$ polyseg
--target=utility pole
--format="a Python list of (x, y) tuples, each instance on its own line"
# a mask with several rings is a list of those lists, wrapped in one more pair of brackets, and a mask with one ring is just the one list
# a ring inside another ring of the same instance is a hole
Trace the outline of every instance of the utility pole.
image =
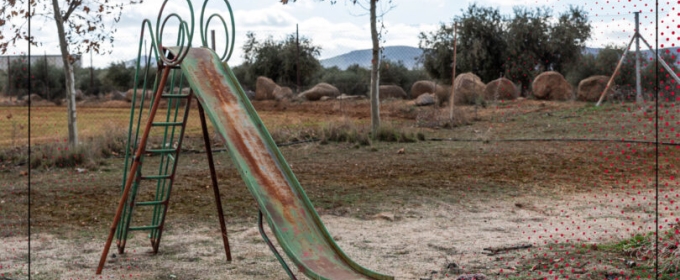
[(94, 93), (94, 88), (93, 71), (93, 66), (92, 51), (90, 51), (90, 86), (89, 88), (91, 93)]
[(300, 76), (300, 65), (299, 58), (300, 54), (299, 35), (299, 31), (298, 24), (296, 24), (296, 66), (297, 86), (297, 94), (301, 93), (300, 92), (301, 85)]
[(47, 100), (51, 100), (50, 96), (49, 83), (48, 68), (46, 52), (45, 50), (44, 55), (44, 80), (45, 78), (44, 83), (45, 91), (44, 98), (45, 96)]
[(213, 28), (211, 31), (211, 46), (212, 50), (216, 52), (215, 35), (215, 31)]
[[(453, 41), (452, 75), (452, 81), (451, 94), (449, 103), (450, 109), (450, 116), (449, 120), (452, 121), (453, 119), (453, 112), (455, 104), (454, 105), (455, 99), (455, 88), (456, 68), (456, 64), (457, 40), (457, 23), (454, 22)], [(451, 128), (453, 128), (453, 125), (451, 125)]]
[(7, 78), (8, 83), (7, 88), (7, 95), (9, 96), (10, 100), (11, 103), (12, 99), (12, 94), (11, 90), (12, 82), (11, 76), (12, 72), (11, 69), (10, 56), (6, 56), (7, 60), (7, 72), (8, 80)]
[(639, 105), (644, 101), (642, 95), (641, 80), (640, 61), (641, 57), (640, 50), (639, 15), (640, 12), (634, 12), (635, 16), (635, 35), (634, 33), (636, 44), (636, 56), (635, 61), (636, 83), (636, 101)]

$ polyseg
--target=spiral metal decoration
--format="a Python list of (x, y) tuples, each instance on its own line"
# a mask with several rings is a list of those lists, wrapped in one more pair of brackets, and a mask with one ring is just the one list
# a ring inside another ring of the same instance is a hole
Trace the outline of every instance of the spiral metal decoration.
[(200, 31), (201, 39), (203, 47), (208, 48), (207, 35), (209, 25), (212, 19), (215, 18), (219, 19), (221, 22), (225, 32), (225, 47), (224, 51), (220, 57), (220, 59), (224, 62), (228, 61), (233, 53), (235, 36), (235, 23), (234, 18), (233, 11), (230, 4), (228, 0), (224, 0), (225, 5), (226, 4), (229, 15), (231, 29), (228, 28), (227, 23), (222, 15), (215, 13), (211, 15), (204, 22), (206, 8), (209, 0), (205, 0), (203, 4), (200, 16)]

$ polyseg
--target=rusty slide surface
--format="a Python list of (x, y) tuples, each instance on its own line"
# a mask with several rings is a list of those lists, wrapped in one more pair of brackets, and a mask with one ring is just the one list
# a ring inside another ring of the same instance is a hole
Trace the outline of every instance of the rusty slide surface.
[[(195, 94), (203, 106), (210, 120), (226, 141), (229, 153), (247, 187), (257, 201), (258, 205), (282, 248), (299, 270), (312, 279), (393, 279), (393, 277), (380, 274), (367, 269), (352, 261), (337, 245), (329, 234), (302, 188), (229, 67), (223, 64), (212, 50), (205, 48), (191, 48), (181, 64), (181, 68)], [(176, 53), (178, 48), (170, 48), (171, 52)]]

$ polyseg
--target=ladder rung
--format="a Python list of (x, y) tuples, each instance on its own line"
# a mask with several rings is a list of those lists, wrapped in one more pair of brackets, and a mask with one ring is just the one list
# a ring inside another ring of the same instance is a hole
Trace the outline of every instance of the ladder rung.
[(162, 98), (187, 98), (191, 95), (185, 94), (161, 94)]
[(165, 201), (147, 201), (143, 202), (137, 202), (136, 205), (139, 206), (159, 205), (164, 204), (164, 202)]
[(141, 179), (148, 180), (153, 180), (166, 179), (170, 179), (171, 177), (171, 175), (150, 175), (148, 176), (142, 176)]
[(150, 149), (145, 151), (148, 153), (157, 154), (166, 154), (175, 153), (178, 151), (175, 149)]
[(165, 127), (174, 126), (180, 126), (184, 123), (182, 122), (156, 122), (151, 124), (153, 125), (151, 126), (161, 126)]
[(127, 230), (132, 231), (137, 231), (150, 230), (157, 229), (161, 226), (159, 225), (150, 225), (152, 226), (147, 226), (131, 227)]

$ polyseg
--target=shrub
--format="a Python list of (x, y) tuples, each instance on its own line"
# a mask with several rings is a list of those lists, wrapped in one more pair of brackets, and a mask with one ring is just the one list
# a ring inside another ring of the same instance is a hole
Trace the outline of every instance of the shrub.
[(354, 143), (363, 146), (367, 146), (371, 144), (370, 140), (367, 135), (364, 128), (358, 128), (350, 119), (345, 119), (337, 123), (330, 123), (322, 128), (322, 136), (321, 143), (325, 144), (329, 142), (343, 142)]
[(102, 83), (104, 88), (106, 91), (113, 90), (126, 91), (134, 86), (134, 82), (135, 67), (127, 67), (123, 61), (116, 63), (112, 62), (103, 74), (103, 79)]
[(340, 92), (349, 95), (367, 95), (369, 91), (370, 81), (370, 70), (363, 68), (356, 64), (350, 66), (345, 70), (341, 70), (336, 67), (326, 68), (321, 78), (321, 81), (331, 84), (338, 88)]
[(402, 61), (398, 61), (396, 62), (388, 60), (381, 61), (380, 74), (380, 81), (381, 85), (386, 84), (396, 85), (401, 87), (406, 90), (410, 89), (413, 84), (417, 81), (430, 79), (426, 71), (422, 69), (418, 69), (410, 70), (405, 67)]
[(376, 136), (374, 139), (384, 142), (388, 142), (411, 143), (419, 141), (414, 133), (408, 133), (402, 130), (398, 129), (391, 125), (387, 124), (381, 126), (378, 131)]
[(104, 129), (105, 133), (94, 137), (90, 137), (87, 141), (73, 148), (69, 147), (65, 145), (53, 144), (38, 145), (32, 148), (30, 163), (31, 168), (70, 168), (74, 167), (93, 168), (103, 164), (103, 159), (109, 157), (119, 155), (124, 155), (125, 151), (126, 132), (120, 128), (109, 127)]

